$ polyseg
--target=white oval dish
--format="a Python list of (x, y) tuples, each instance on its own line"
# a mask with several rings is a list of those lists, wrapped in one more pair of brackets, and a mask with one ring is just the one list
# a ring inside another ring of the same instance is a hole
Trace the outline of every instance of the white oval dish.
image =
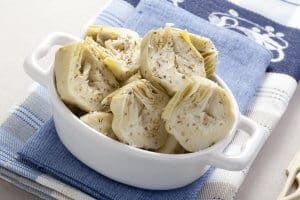
[[(38, 60), (47, 55), (50, 49), (56, 45), (64, 45), (68, 43), (80, 40), (80, 39), (68, 34), (62, 33), (54, 33), (49, 35), (46, 39), (31, 55), (27, 57), (24, 64), (24, 68), (28, 75), (41, 84), (48, 88), (51, 101), (55, 126), (60, 139), (69, 151), (78, 159), (94, 170), (114, 180), (133, 186), (146, 189), (164, 190), (182, 187), (198, 179), (202, 174), (206, 172), (210, 165), (229, 170), (240, 170), (249, 165), (256, 155), (264, 142), (263, 134), (259, 130), (257, 125), (251, 120), (240, 114), (237, 104), (231, 92), (225, 83), (216, 75), (212, 77), (218, 84), (228, 91), (234, 104), (236, 118), (233, 127), (227, 137), (208, 148), (199, 152), (184, 154), (164, 154), (152, 152), (136, 148), (116, 141), (94, 130), (82, 122), (67, 108), (58, 95), (56, 90), (53, 66), (51, 66), (49, 70), (45, 71), (39, 66)], [(241, 153), (234, 156), (226, 155), (223, 151), (233, 138), (237, 129), (240, 129), (247, 132), (250, 136)]]

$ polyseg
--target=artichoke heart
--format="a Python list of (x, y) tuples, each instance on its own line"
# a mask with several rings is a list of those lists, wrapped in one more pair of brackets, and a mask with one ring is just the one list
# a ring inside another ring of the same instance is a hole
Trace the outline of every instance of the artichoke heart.
[(148, 32), (142, 41), (141, 46), (140, 69), (142, 76), (152, 82), (160, 85), (166, 89), (169, 95), (172, 95), (181, 88), (188, 79), (194, 77), (206, 77), (204, 59), (200, 52), (195, 48), (190, 39), (188, 32), (170, 27), (169, 26)]
[(148, 81), (143, 79), (131, 82), (119, 89), (112, 97), (110, 103), (110, 108), (113, 114), (112, 128), (119, 140), (132, 146), (140, 148), (155, 150), (161, 147), (166, 141), (168, 134), (164, 128), (163, 120), (161, 118), (161, 114), (163, 109), (169, 100), (169, 96), (156, 88)]
[(141, 40), (139, 36), (136, 32), (123, 28), (101, 26), (90, 26), (87, 31), (85, 41), (90, 45), (97, 56), (102, 62), (106, 64), (109, 69), (115, 76), (119, 81), (123, 81), (127, 79), (137, 71), (139, 67), (138, 63), (140, 55), (140, 44)]
[(167, 131), (175, 137), (178, 142), (182, 145), (184, 149), (190, 152), (195, 152), (206, 148), (226, 137), (233, 125), (235, 120), (234, 107), (228, 92), (214, 82), (205, 78), (199, 78), (194, 80), (191, 80), (184, 85), (171, 99), (165, 109), (162, 116), (165, 122), (165, 127)]
[(114, 134), (111, 126), (112, 124), (112, 120), (113, 116), (111, 113), (107, 113), (98, 111), (94, 111), (86, 114), (80, 117), (81, 122), (82, 121), (89, 126), (99, 132), (109, 137), (114, 139), (116, 138), (115, 134)]
[(64, 46), (57, 51), (55, 58), (55, 74), (57, 90), (62, 100), (69, 104), (75, 105), (82, 110), (87, 112), (101, 110), (101, 100), (120, 86), (112, 73), (107, 69), (103, 63), (98, 60), (90, 49), (82, 42), (78, 42)]

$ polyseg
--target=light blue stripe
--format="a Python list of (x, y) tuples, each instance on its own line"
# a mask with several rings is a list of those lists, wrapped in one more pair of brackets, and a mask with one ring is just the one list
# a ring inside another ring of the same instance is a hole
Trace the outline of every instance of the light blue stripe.
[(121, 25), (119, 26), (123, 26), (124, 22), (124, 21), (116, 16), (112, 13), (110, 12), (105, 11), (99, 15), (102, 16), (100, 15), (105, 16), (113, 21), (114, 21), (119, 24)]
[(42, 175), (42, 173), (38, 171), (31, 169), (29, 165), (26, 165), (18, 161), (13, 157), (9, 156), (9, 155), (2, 151), (0, 151), (0, 166), (1, 166), (12, 171), (32, 180), (36, 180), (38, 176)]
[(120, 21), (120, 23), (124, 24), (125, 23), (125, 19), (120, 18), (119, 16), (112, 12), (110, 11), (112, 10), (104, 10), (102, 14), (106, 14), (114, 18), (115, 18)]
[[(96, 19), (94, 23), (95, 24), (104, 24), (111, 25), (111, 20), (109, 20), (109, 18), (104, 17), (107, 19), (103, 20), (100, 16), (104, 13), (108, 13), (106, 14), (111, 15), (112, 18), (117, 20), (121, 22), (122, 25), (120, 26), (123, 26), (123, 24), (126, 20), (132, 13), (134, 11), (134, 7), (132, 6), (128, 3), (122, 0), (112, 0), (111, 2), (102, 13), (101, 13), (99, 15)], [(120, 23), (114, 23), (112, 24), (120, 25)]]
[(104, 16), (103, 16), (100, 18), (98, 17), (95, 22), (94, 24), (99, 25), (103, 25), (114, 26), (116, 27), (120, 25), (118, 24), (113, 22), (109, 19)]
[(21, 120), (25, 122), (29, 125), (36, 130), (40, 128), (39, 124), (35, 123), (32, 119), (31, 121), (30, 118), (29, 118), (23, 113), (17, 110), (13, 113), (13, 114)]
[(40, 126), (42, 126), (45, 122), (37, 116), (33, 114), (33, 112), (28, 109), (22, 105), (16, 108), (21, 111), (25, 115), (33, 121)]

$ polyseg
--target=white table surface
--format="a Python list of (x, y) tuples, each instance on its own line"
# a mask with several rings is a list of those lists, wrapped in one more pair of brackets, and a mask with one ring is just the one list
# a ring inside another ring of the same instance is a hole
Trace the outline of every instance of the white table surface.
[[(62, 0), (28, 0), (24, 1), (14, 0), (0, 0), (0, 72), (0, 121), (3, 121), (8, 115), (8, 110), (14, 105), (20, 103), (27, 93), (28, 87), (32, 84), (32, 80), (26, 76), (22, 68), (23, 58), (49, 33), (55, 31), (63, 31), (77, 35), (81, 34), (81, 28), (108, 0), (94, 0), (84, 1)], [(284, 170), (295, 153), (300, 150), (300, 106), (297, 105), (300, 100), (300, 87), (298, 87), (294, 97), (290, 104), (286, 113), (264, 146), (254, 163), (249, 173), (237, 196), (237, 200), (254, 200), (258, 199), (271, 200), (275, 199), (285, 180)], [(0, 199), (8, 200), (27, 199), (39, 199), (31, 195), (0, 179)]]

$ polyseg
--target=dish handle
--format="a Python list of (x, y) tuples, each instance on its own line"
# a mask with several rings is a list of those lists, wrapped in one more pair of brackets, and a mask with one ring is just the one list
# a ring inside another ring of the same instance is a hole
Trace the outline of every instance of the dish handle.
[(50, 68), (46, 69), (44, 69), (40, 66), (38, 62), (39, 60), (47, 55), (53, 46), (58, 45), (64, 45), (79, 40), (79, 38), (73, 36), (73, 35), (61, 32), (55, 32), (53, 33), (48, 35), (44, 41), (28, 56), (25, 59), (24, 64), (23, 66), (26, 73), (34, 80), (46, 87), (48, 83)]
[(242, 115), (241, 116), (241, 117), (237, 128), (246, 132), (250, 135), (250, 137), (247, 141), (242, 151), (239, 155), (226, 155), (226, 153), (222, 152), (213, 153), (210, 157), (210, 164), (216, 167), (225, 169), (230, 170), (241, 170), (248, 166), (256, 156), (259, 151), (264, 143), (266, 138), (265, 138), (263, 133), (260, 130), (257, 124), (252, 120)]

